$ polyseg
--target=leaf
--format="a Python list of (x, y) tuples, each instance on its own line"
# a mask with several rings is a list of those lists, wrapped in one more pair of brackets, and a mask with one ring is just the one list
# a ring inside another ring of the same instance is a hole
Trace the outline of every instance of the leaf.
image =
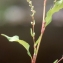
[(41, 39), (41, 34), (37, 40), (34, 45), (37, 46)]
[(10, 37), (4, 34), (0, 34), (5, 37), (11, 42), (15, 41), (22, 45), (27, 51), (27, 53), (31, 58), (31, 55), (29, 51), (30, 46), (26, 41), (22, 40), (19, 39), (19, 36), (16, 35), (12, 37)]
[(32, 28), (31, 27), (30, 32), (31, 36), (34, 37), (35, 36), (35, 32), (32, 32)]
[(29, 45), (29, 44), (25, 42), (27, 41), (22, 40), (17, 40), (18, 43), (24, 46), (24, 48), (28, 51), (30, 46)]
[(57, 63), (58, 59), (53, 62), (53, 63)]
[(52, 19), (52, 15), (56, 12), (57, 12), (63, 8), (63, 0), (58, 0), (60, 1), (56, 1), (53, 7), (51, 8), (50, 9), (47, 13), (45, 18), (46, 24), (46, 26), (51, 23)]
[(27, 53), (31, 58), (32, 58), (31, 54), (28, 50)]
[(18, 40), (19, 40), (19, 36), (16, 35), (12, 37), (10, 37), (4, 34), (0, 34), (5, 37), (11, 42)]
[(24, 47), (27, 51), (28, 54), (31, 58), (31, 55), (29, 51), (30, 46), (26, 41), (22, 40), (17, 40), (17, 42), (23, 46), (24, 46)]

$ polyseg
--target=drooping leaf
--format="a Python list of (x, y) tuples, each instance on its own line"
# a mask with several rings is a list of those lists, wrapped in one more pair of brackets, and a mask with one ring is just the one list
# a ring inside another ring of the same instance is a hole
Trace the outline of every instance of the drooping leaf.
[(27, 50), (27, 54), (31, 57), (31, 55), (29, 51), (30, 46), (26, 41), (22, 40), (17, 40), (17, 42), (23, 46), (25, 46), (23, 47)]
[(57, 63), (58, 59), (53, 62), (53, 63)]
[(28, 54), (31, 58), (31, 55), (29, 51), (30, 46), (26, 41), (22, 40), (19, 39), (19, 36), (16, 35), (12, 37), (10, 37), (4, 34), (0, 34), (5, 37), (11, 42), (15, 41), (16, 42), (17, 42), (23, 46), (27, 51)]
[(52, 20), (52, 15), (56, 12), (57, 12), (63, 8), (63, 0), (60, 0), (55, 2), (53, 7), (51, 8), (50, 9), (47, 13), (45, 18), (46, 24), (47, 27), (48, 23), (49, 25)]
[(30, 51), (27, 51), (27, 54), (32, 58)]
[(4, 34), (0, 34), (5, 37), (11, 42), (18, 40), (19, 40), (19, 36), (16, 35), (12, 37), (10, 37)]

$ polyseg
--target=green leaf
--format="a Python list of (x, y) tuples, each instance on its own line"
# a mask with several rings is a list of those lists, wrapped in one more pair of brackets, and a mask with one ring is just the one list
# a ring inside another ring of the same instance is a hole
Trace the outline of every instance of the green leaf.
[(35, 43), (34, 46), (37, 46), (41, 39), (41, 34)]
[(26, 41), (22, 40), (17, 40), (17, 42), (23, 46), (24, 46), (24, 47), (27, 51), (28, 54), (31, 58), (31, 55), (29, 51), (30, 46)]
[(12, 37), (10, 37), (4, 34), (0, 34), (5, 37), (11, 42), (18, 40), (19, 40), (19, 36), (16, 35)]
[(34, 37), (35, 36), (35, 32), (32, 32), (32, 28), (31, 27), (30, 32), (31, 36)]
[(27, 51), (27, 53), (31, 58), (31, 55), (29, 51), (30, 46), (26, 41), (22, 40), (19, 39), (19, 36), (16, 35), (12, 37), (10, 37), (4, 34), (0, 34), (5, 37), (11, 42), (15, 41), (22, 45)]
[(45, 18), (46, 24), (47, 27), (48, 23), (49, 25), (52, 20), (52, 15), (56, 12), (57, 12), (63, 8), (63, 0), (60, 0), (55, 2), (53, 7), (51, 8), (50, 9), (47, 13)]
[(58, 59), (53, 62), (53, 63), (57, 63)]

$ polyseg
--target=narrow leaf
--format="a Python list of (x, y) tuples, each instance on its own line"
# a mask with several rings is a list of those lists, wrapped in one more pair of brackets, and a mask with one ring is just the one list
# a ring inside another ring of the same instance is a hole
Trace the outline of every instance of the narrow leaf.
[(53, 63), (57, 63), (58, 59), (53, 62)]
[(33, 36), (32, 29), (33, 28), (30, 28), (30, 32), (31, 36)]
[(34, 37), (35, 36), (35, 32), (32, 32), (32, 28), (31, 27), (30, 32), (31, 36)]
[(52, 15), (56, 12), (57, 12), (63, 8), (63, 0), (58, 0), (60, 1), (56, 1), (54, 5), (47, 13), (45, 18), (46, 24), (47, 27), (48, 23), (49, 25), (52, 20)]
[(29, 51), (30, 46), (26, 41), (22, 40), (17, 40), (17, 42), (23, 46), (24, 46), (24, 47), (27, 51), (28, 54), (31, 58), (31, 55)]
[(16, 35), (12, 37), (10, 37), (4, 34), (0, 34), (5, 37), (11, 42), (18, 40), (19, 40), (19, 36)]
[(41, 37), (41, 34), (37, 40), (34, 45), (37, 46), (40, 41)]
[(28, 51), (30, 46), (27, 42), (26, 44), (26, 41), (22, 40), (17, 40), (18, 43), (24, 46), (27, 51)]
[(31, 58), (32, 58), (31, 54), (28, 50), (27, 53)]
[(27, 51), (27, 53), (31, 58), (31, 55), (29, 51), (30, 46), (26, 41), (22, 40), (19, 39), (19, 36), (16, 35), (12, 37), (10, 37), (4, 34), (0, 34), (5, 37), (11, 42), (15, 41), (22, 45)]

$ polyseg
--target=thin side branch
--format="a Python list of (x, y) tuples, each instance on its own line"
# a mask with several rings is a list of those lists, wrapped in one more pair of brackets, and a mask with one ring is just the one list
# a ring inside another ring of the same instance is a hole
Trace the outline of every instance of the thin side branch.
[(28, 2), (31, 9), (32, 15), (31, 13), (32, 22), (31, 20), (32, 30), (32, 35), (33, 41), (35, 44), (35, 33), (34, 29), (35, 25), (35, 21), (34, 16), (36, 11), (34, 10), (34, 6), (32, 5), (32, 1), (31, 0), (27, 0), (27, 2)]

